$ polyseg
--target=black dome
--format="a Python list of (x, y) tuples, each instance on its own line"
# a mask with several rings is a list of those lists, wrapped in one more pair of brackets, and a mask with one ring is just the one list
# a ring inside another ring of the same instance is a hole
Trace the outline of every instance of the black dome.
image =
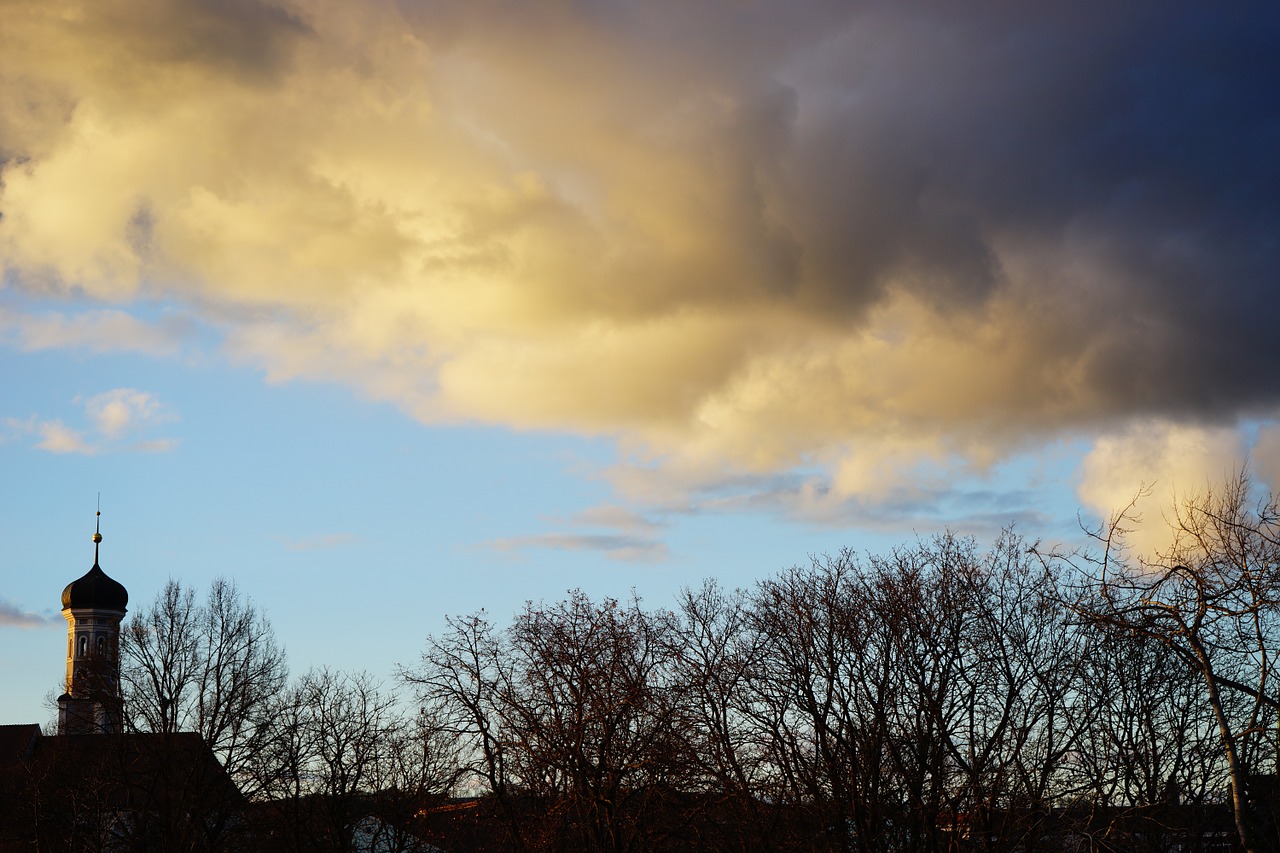
[(90, 571), (80, 578), (67, 585), (62, 594), (62, 608), (114, 610), (124, 612), (128, 601), (127, 591), (123, 585), (106, 575), (96, 562)]

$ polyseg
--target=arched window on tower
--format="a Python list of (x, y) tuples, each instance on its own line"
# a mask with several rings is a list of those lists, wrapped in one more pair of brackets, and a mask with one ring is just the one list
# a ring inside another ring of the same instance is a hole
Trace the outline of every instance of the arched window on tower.
[(105, 657), (106, 647), (106, 639), (104, 635), (99, 635), (96, 640), (96, 646), (97, 656), (101, 657)]
[(87, 656), (88, 652), (88, 637), (84, 635), (79, 636), (78, 650), (78, 654), (77, 656), (82, 658)]

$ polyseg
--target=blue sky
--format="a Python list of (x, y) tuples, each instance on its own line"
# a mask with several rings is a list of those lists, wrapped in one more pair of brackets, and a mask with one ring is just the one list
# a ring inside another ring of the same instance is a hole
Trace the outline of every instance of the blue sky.
[(90, 567), (94, 500), (102, 493), (103, 567), (143, 605), (173, 576), (197, 588), (228, 575), (268, 613), (296, 671), (321, 664), (391, 675), (449, 615), (488, 608), (500, 621), (529, 599), (638, 593), (655, 606), (708, 576), (738, 586), (842, 546), (870, 552), (948, 528), (988, 539), (1008, 523), (1033, 538), (1078, 542), (1077, 518), (1099, 519), (1153, 483), (1137, 545), (1154, 555), (1162, 544), (1161, 508), (1177, 490), (1204, 488), (1248, 461), (1261, 485), (1280, 481), (1280, 349), (1274, 346), (1280, 222), (1280, 114), (1275, 7), (1084, 3), (925, 5), (833, 2), (339, 2), (335, 0), (32, 2), (9, 3), (0, 48), (0, 536), (0, 722), (43, 721), (62, 666), (61, 588)]
[[(790, 518), (752, 485), (698, 497), (702, 504), (673, 509), (627, 503), (610, 486), (604, 472), (619, 461), (614, 441), (490, 426), (425, 426), (391, 405), (366, 401), (346, 388), (311, 382), (268, 384), (257, 370), (225, 364), (213, 354), (173, 360), (127, 354), (93, 355), (74, 350), (35, 352), (0, 349), (8, 396), (6, 417), (26, 422), (58, 420), (96, 446), (93, 453), (41, 450), (38, 435), (11, 426), (0, 448), (4, 552), (0, 559), (4, 603), (15, 613), (0, 629), (4, 647), (0, 717), (6, 721), (47, 721), (46, 694), (58, 693), (65, 623), (58, 611), (61, 589), (91, 565), (94, 501), (102, 491), (102, 567), (129, 588), (132, 610), (149, 602), (171, 576), (199, 589), (218, 575), (230, 577), (268, 614), (297, 672), (318, 664), (370, 671), (391, 682), (395, 665), (414, 661), (427, 633), (442, 630), (444, 617), (486, 608), (501, 620), (528, 600), (555, 599), (571, 588), (622, 598), (635, 591), (655, 606), (670, 605), (679, 589), (708, 577), (743, 586), (816, 554), (848, 547), (877, 551), (946, 526), (945, 510), (933, 509), (892, 523), (828, 524)], [(992, 518), (966, 519), (962, 498), (950, 510), (978, 534), (1028, 514), (1019, 489), (1026, 489), (1046, 522), (1036, 530), (1073, 533), (1075, 507), (1070, 478), (1079, 452), (1064, 446), (1043, 461), (1023, 459), (1006, 473), (964, 484)], [(155, 417), (118, 438), (104, 438), (85, 411), (85, 400), (117, 388), (143, 388), (161, 407)], [(1008, 505), (985, 492), (1011, 489)], [(162, 449), (135, 449), (145, 442), (163, 442)]]

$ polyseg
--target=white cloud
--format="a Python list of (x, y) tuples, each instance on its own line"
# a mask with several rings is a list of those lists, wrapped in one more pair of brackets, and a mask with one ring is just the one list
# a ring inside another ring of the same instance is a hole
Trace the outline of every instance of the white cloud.
[(129, 433), (175, 419), (174, 415), (152, 394), (131, 388), (119, 388), (95, 395), (84, 402), (85, 411), (95, 430), (105, 439), (114, 441)]
[(1084, 460), (1077, 493), (1083, 503), (1104, 520), (1129, 505), (1145, 486), (1151, 493), (1139, 499), (1133, 510), (1140, 521), (1127, 538), (1137, 553), (1152, 555), (1170, 543), (1167, 519), (1172, 518), (1172, 509), (1181, 496), (1217, 487), (1236, 473), (1244, 463), (1248, 448), (1245, 433), (1237, 427), (1192, 426), (1161, 420), (1149, 420), (1097, 438)]
[(188, 317), (168, 316), (156, 324), (147, 323), (126, 312), (115, 309), (99, 309), (76, 314), (50, 311), (38, 314), (17, 311), (0, 307), (0, 341), (7, 341), (24, 350), (36, 351), (60, 348), (86, 349), (95, 352), (137, 352), (158, 356), (170, 356), (179, 352), (184, 338), (189, 335), (195, 325)]
[(83, 432), (68, 427), (59, 420), (39, 421), (34, 427), (41, 439), (35, 446), (40, 449), (59, 454), (70, 454), (95, 455), (99, 448), (86, 442)]
[(4, 427), (4, 431), (0, 435), (0, 441), (10, 441), (35, 432), (38, 422), (37, 418), (33, 416), (23, 419), (10, 416), (0, 418), (0, 422)]
[(3, 422), (11, 435), (35, 435), (39, 439), (35, 445), (39, 449), (60, 454), (95, 455), (102, 452), (165, 452), (173, 450), (179, 443), (176, 439), (164, 437), (135, 437), (155, 430), (158, 426), (177, 420), (176, 414), (153, 394), (131, 388), (118, 388), (92, 396), (85, 400), (78, 398), (72, 402), (82, 405), (87, 423), (84, 428), (75, 428), (56, 418), (48, 419), (32, 416), (25, 419), (6, 417)]

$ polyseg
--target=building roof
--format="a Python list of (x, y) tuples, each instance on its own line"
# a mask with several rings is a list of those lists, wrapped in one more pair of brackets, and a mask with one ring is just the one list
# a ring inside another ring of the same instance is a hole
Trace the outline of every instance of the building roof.
[(108, 840), (108, 849), (241, 849), (230, 838), (239, 832), (237, 821), (245, 799), (202, 737), (196, 733), (150, 734), (150, 733), (39, 736), (24, 760), (0, 766), (0, 852), (38, 849), (63, 850), (79, 849), (82, 837)]
[(11, 725), (0, 725), (0, 767), (25, 761), (31, 756), (41, 735), (41, 730), (39, 724), (15, 724)]
[(125, 612), (129, 594), (123, 585), (106, 575), (96, 561), (88, 573), (66, 586), (61, 597), (63, 609), (99, 609)]
[(64, 735), (40, 738), (33, 760), (74, 787), (91, 777), (95, 784), (110, 790), (112, 799), (135, 808), (154, 807), (157, 802), (179, 801), (194, 796), (202, 802), (213, 801), (238, 805), (243, 801), (240, 792), (200, 734), (191, 732), (168, 733), (150, 733)]

